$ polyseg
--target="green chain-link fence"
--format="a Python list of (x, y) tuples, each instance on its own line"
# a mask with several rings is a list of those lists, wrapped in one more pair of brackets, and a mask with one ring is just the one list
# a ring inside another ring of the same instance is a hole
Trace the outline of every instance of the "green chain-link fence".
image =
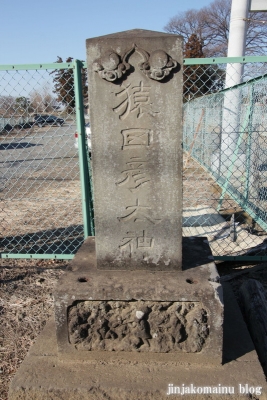
[(207, 236), (214, 256), (218, 259), (267, 260), (267, 115), (267, 69), (266, 58), (247, 57), (235, 59), (210, 59), (194, 60), (185, 60), (184, 75), (184, 114), (183, 118), (184, 168), (184, 235)]
[[(81, 62), (77, 62), (40, 65), (0, 66), (0, 73), (0, 230), (1, 234), (0, 247), (1, 257), (71, 258), (83, 242), (85, 236), (92, 234), (90, 222), (90, 204), (87, 155), (85, 151), (84, 129), (86, 110), (83, 105), (81, 88), (84, 75)], [(75, 139), (75, 132), (79, 133)]]
[[(21, 66), (0, 66), (0, 231), (0, 252), (2, 257), (72, 258), (86, 236), (93, 234), (93, 213), (88, 152), (84, 126), (87, 121), (87, 101), (84, 97), (84, 63), (77, 62)], [(183, 115), (184, 155), (183, 182), (183, 236), (206, 236), (216, 259), (267, 260), (267, 117), (265, 111), (267, 104), (267, 57), (245, 57), (247, 58), (189, 59), (184, 60), (184, 111)], [(39, 115), (53, 115), (59, 120), (40, 122)], [(75, 146), (74, 131), (78, 132), (78, 150)], [(65, 121), (61, 126), (60, 117)]]

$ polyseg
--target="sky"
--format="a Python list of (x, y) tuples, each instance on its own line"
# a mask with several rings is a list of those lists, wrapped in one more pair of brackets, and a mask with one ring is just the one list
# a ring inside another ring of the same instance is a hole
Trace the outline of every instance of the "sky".
[(191, 9), (199, 9), (210, 4), (213, 0), (133, 0), (129, 1), (123, 0), (48, 0), (44, 1), (36, 0), (0, 0), (1, 12), (0, 37), (0, 64), (5, 65), (51, 63), (56, 61), (58, 55), (65, 61), (68, 56), (76, 59), (85, 60), (85, 39), (137, 28), (164, 32), (164, 27), (170, 19), (179, 13)]

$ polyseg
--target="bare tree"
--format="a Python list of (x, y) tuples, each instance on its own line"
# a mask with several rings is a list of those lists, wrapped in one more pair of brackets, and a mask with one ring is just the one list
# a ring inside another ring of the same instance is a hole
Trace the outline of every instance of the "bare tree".
[(43, 103), (43, 98), (41, 94), (36, 90), (35, 90), (30, 93), (30, 101), (31, 105), (34, 110), (35, 113), (39, 114), (44, 112), (45, 107)]
[(205, 56), (209, 57), (220, 56), (226, 56), (227, 52), (229, 32), (229, 28), (231, 8), (231, 0), (216, 0), (210, 4), (210, 6), (202, 8), (200, 11), (200, 19), (203, 25), (203, 44)]
[[(187, 42), (193, 33), (201, 40), (203, 51), (205, 57), (226, 56), (227, 52), (229, 32), (229, 27), (231, 7), (231, 0), (214, 0), (209, 6), (196, 10), (192, 9), (174, 16), (163, 29), (168, 32), (182, 35)], [(249, 13), (248, 20), (248, 26), (246, 42), (246, 55), (265, 55), (267, 50), (267, 25), (263, 22), (267, 20), (267, 14), (258, 12), (256, 13)]]
[(14, 97), (10, 96), (0, 96), (0, 113), (1, 117), (7, 117), (15, 113), (16, 111), (16, 100)]
[(32, 108), (36, 114), (47, 112), (46, 113), (54, 112), (53, 111), (58, 108), (57, 100), (56, 99), (51, 92), (50, 89), (49, 85), (45, 85), (41, 91), (32, 91), (30, 94), (30, 102), (31, 110)]
[(59, 108), (59, 106), (56, 98), (52, 93), (50, 86), (47, 83), (43, 88), (42, 94), (44, 107), (45, 107), (45, 112), (52, 112)]

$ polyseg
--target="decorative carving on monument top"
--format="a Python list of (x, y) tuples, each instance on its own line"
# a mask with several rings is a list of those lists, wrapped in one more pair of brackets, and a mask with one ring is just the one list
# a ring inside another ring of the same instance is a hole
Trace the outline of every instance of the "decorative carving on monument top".
[(145, 75), (154, 80), (160, 81), (162, 80), (169, 75), (172, 70), (177, 67), (178, 64), (177, 61), (173, 60), (171, 56), (168, 55), (165, 51), (161, 50), (157, 50), (153, 52), (152, 52), (149, 58), (149, 60), (139, 65), (141, 70)]
[(94, 71), (98, 73), (100, 77), (108, 81), (113, 82), (122, 77), (131, 66), (124, 60), (122, 61), (120, 56), (115, 52), (111, 50), (111, 51), (105, 53), (102, 57), (98, 59), (93, 62), (93, 67)]
[(141, 56), (142, 60), (138, 65), (139, 69), (149, 78), (154, 80), (161, 81), (170, 74), (172, 70), (176, 68), (179, 64), (172, 57), (162, 50), (153, 51), (150, 55), (146, 50), (140, 48), (134, 43), (133, 46), (126, 52), (122, 58), (119, 54), (112, 50), (106, 53), (98, 59), (93, 62), (93, 70), (98, 73), (100, 77), (108, 81), (113, 82), (119, 79), (130, 70), (131, 66), (128, 60), (133, 53), (136, 52)]

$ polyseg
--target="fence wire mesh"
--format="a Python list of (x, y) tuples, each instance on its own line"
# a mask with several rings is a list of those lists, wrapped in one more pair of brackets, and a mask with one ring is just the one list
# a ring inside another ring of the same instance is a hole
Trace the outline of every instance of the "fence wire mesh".
[[(183, 180), (183, 236), (206, 236), (216, 259), (267, 260), (267, 91), (267, 57), (261, 59), (249, 57), (249, 63), (244, 59), (187, 59), (184, 63), (183, 143), (184, 147)], [(0, 250), (2, 257), (69, 257), (75, 253), (84, 240), (84, 233), (93, 231), (84, 227), (91, 224), (94, 216), (83, 209), (85, 201), (81, 201), (83, 186), (87, 186), (87, 202), (92, 202), (88, 165), (89, 159), (84, 138), (74, 139), (75, 130), (85, 121), (74, 112), (79, 96), (84, 105), (84, 115), (87, 116), (87, 108), (85, 75), (81, 73), (79, 82), (75, 82), (72, 63), (35, 67), (5, 68), (0, 65), (0, 227), (1, 231)]]
[[(250, 258), (266, 259), (267, 251), (267, 135), (266, 131), (267, 125), (267, 72), (265, 63), (247, 63), (188, 65), (184, 67), (184, 112), (183, 117), (184, 173), (184, 217), (183, 230), (185, 236), (207, 236), (213, 253), (216, 258), (229, 259), (233, 257), (245, 260)], [(239, 82), (243, 83), (232, 85)]]
[(0, 244), (0, 251), (3, 257), (18, 256), (42, 256), (62, 258), (68, 258), (77, 251), (84, 239), (81, 200), (81, 190), (78, 158), (77, 139), (75, 139), (76, 123), (73, 69), (71, 64), (65, 65), (64, 70), (60, 64), (55, 64), (48, 68), (41, 66), (35, 69), (28, 69), (0, 70), (0, 77), (0, 224), (1, 235)]

